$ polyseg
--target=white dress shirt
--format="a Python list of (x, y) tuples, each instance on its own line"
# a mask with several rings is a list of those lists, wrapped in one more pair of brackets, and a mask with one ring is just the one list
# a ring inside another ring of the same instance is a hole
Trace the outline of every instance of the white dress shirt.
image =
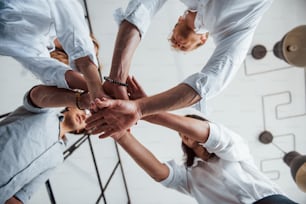
[(59, 139), (60, 127), (59, 114), (61, 109), (57, 108), (48, 109), (46, 108), (36, 108), (29, 104), (25, 96), (24, 105), (20, 107), (0, 122), (0, 204), (2, 204), (8, 199), (15, 195), (20, 200), (25, 204), (29, 201), (34, 192), (49, 178), (50, 174), (57, 166), (63, 162), (63, 152), (65, 145), (63, 140)]
[(93, 43), (90, 37), (88, 27), (86, 23), (83, 9), (78, 0), (38, 0), (34, 2), (31, 0), (5, 0), (0, 2), (0, 55), (12, 56), (20, 62), (25, 68), (29, 70), (47, 85), (55, 85), (62, 88), (68, 88), (67, 82), (65, 81), (64, 74), (70, 68), (54, 59), (50, 58), (48, 47), (52, 47), (54, 38), (58, 38), (69, 57), (70, 67), (75, 68), (74, 60), (81, 57), (89, 56), (94, 63), (97, 64)]
[[(202, 33), (207, 31), (214, 41), (216, 47), (211, 57), (204, 67), (198, 72), (193, 74), (185, 79), (183, 83), (187, 84), (195, 90), (202, 98), (200, 102), (196, 104), (196, 108), (204, 113), (205, 109), (205, 101), (210, 98), (215, 96), (221, 92), (229, 83), (233, 78), (245, 58), (253, 37), (254, 32), (261, 18), (272, 2), (272, 0), (249, 0), (245, 1), (235, 0), (180, 0), (186, 5), (188, 10), (197, 11), (195, 22), (195, 32)], [(162, 6), (166, 0), (131, 0), (125, 12), (121, 9), (117, 9), (114, 14), (116, 21), (120, 22), (124, 19), (135, 25), (143, 37), (146, 32), (153, 17)]]
[(173, 160), (166, 163), (169, 168), (170, 172), (169, 176), (161, 182), (164, 186), (175, 189), (185, 194), (187, 194), (195, 198), (199, 204), (250, 204), (267, 196), (277, 194), (283, 194), (265, 175), (261, 173), (255, 165), (251, 156), (247, 145), (239, 135), (216, 123), (209, 123), (210, 127), (210, 134), (206, 143), (202, 144), (210, 153), (214, 153), (218, 156), (209, 159), (208, 161), (204, 161), (197, 157), (192, 167), (187, 167), (184, 165), (178, 165)]

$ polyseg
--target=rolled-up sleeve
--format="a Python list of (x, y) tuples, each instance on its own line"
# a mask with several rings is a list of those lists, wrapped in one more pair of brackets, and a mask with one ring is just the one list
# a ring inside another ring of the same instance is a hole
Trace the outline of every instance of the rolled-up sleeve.
[(251, 28), (246, 28), (236, 32), (223, 38), (217, 39), (216, 47), (212, 55), (209, 60), (200, 72), (193, 74), (185, 79), (183, 83), (187, 84), (191, 87), (201, 96), (201, 100), (196, 105), (196, 109), (202, 112), (205, 112), (205, 105), (207, 100), (217, 95), (224, 90), (234, 77), (241, 65), (246, 56), (248, 50), (250, 46), (255, 28), (255, 26)]
[(208, 152), (213, 153), (214, 153), (219, 157), (225, 160), (232, 161), (238, 161), (250, 159), (251, 157), (248, 146), (247, 145), (245, 141), (237, 134), (223, 126), (215, 123), (209, 122), (210, 129), (210, 133), (207, 141), (201, 145), (206, 148)]
[(23, 204), (29, 203), (30, 200), (32, 196), (42, 184), (47, 181), (52, 172), (56, 169), (54, 167), (43, 172), (36, 177), (30, 182), (21, 188), (15, 195), (17, 198), (23, 202)]
[(114, 13), (114, 17), (116, 22), (119, 24), (124, 20), (126, 20), (135, 26), (136, 26), (140, 33), (142, 37), (144, 36), (148, 29), (152, 19), (159, 10), (164, 4), (167, 0), (131, 0), (128, 5), (125, 11), (121, 8), (116, 9)]
[(55, 0), (50, 3), (51, 11), (55, 26), (56, 34), (64, 49), (69, 55), (70, 66), (75, 69), (76, 67), (74, 61), (79, 58), (87, 56), (97, 65), (98, 65), (92, 40), (90, 37), (89, 29), (85, 19), (85, 15), (82, 7), (77, 0), (67, 0), (63, 1), (59, 0)]
[(31, 112), (36, 113), (41, 113), (46, 112), (50, 110), (50, 108), (43, 108), (35, 107), (32, 103), (29, 98), (30, 91), (28, 91), (24, 96), (23, 100), (23, 104), (25, 108), (26, 109)]
[(70, 89), (65, 78), (65, 75), (66, 71), (71, 70), (71, 68), (64, 64), (52, 58), (48, 57), (15, 57), (16, 60), (23, 64), (23, 65), (26, 69), (30, 71), (40, 80), (46, 85), (55, 86), (62, 88)]
[(185, 166), (179, 165), (173, 160), (172, 160), (165, 163), (169, 169), (169, 176), (165, 179), (160, 182), (163, 186), (177, 190), (183, 193), (188, 193), (188, 189), (186, 177), (186, 170)]

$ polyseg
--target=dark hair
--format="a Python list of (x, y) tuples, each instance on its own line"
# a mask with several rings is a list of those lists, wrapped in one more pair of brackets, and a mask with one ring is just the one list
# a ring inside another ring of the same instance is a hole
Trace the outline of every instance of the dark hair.
[[(182, 142), (182, 149), (184, 153), (184, 159), (183, 157), (184, 163), (187, 167), (188, 167), (192, 166), (194, 162), (194, 159), (196, 156), (195, 152), (190, 148)], [(184, 116), (187, 117), (193, 118), (199, 120), (206, 121), (208, 120), (200, 116), (192, 114), (189, 114)]]

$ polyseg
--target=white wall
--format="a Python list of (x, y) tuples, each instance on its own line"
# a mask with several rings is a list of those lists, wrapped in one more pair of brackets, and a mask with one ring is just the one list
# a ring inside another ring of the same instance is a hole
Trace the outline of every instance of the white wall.
[[(258, 134), (265, 129), (270, 130), (276, 137), (274, 142), (287, 151), (295, 149), (301, 153), (306, 154), (305, 146), (306, 142), (305, 75), (305, 69), (290, 67), (275, 57), (271, 51), (275, 43), (290, 29), (301, 24), (305, 24), (306, 14), (305, 16), (306, 0), (275, 0), (271, 8), (265, 15), (256, 32), (252, 45), (261, 44), (265, 45), (269, 51), (266, 57), (261, 60), (255, 60), (250, 56), (246, 57), (245, 64), (237, 74), (235, 78), (222, 94), (208, 102), (208, 118), (221, 123), (241, 134), (248, 142), (257, 164), (264, 172), (273, 171), (266, 174), (282, 188), (289, 197), (301, 203), (306, 203), (306, 194), (301, 192), (293, 182), (288, 168), (283, 162), (281, 158), (283, 154), (274, 145), (264, 145), (258, 142)], [(169, 0), (155, 18), (147, 34), (143, 40), (135, 55), (131, 69), (131, 73), (137, 78), (150, 95), (167, 89), (175, 85), (190, 74), (201, 69), (211, 54), (214, 46), (211, 40), (202, 48), (190, 54), (182, 54), (171, 51), (167, 39), (178, 16), (185, 9), (179, 1)], [(154, 181), (139, 168), (136, 164), (125, 152), (121, 151), (124, 168), (132, 203), (137, 204), (175, 204), (196, 203), (192, 198), (165, 188)], [(100, 53), (100, 59), (104, 66), (103, 75), (108, 75), (117, 28), (112, 16), (113, 9), (120, 7), (126, 8), (127, 0), (90, 0), (88, 3), (94, 32), (101, 46)], [(97, 195), (97, 183), (93, 179), (92, 167), (89, 167), (87, 154), (85, 150), (81, 151), (61, 167), (55, 175), (56, 188), (60, 189), (69, 173), (79, 175), (80, 180), (73, 180), (73, 186), (76, 188), (57, 191), (62, 199), (70, 198), (59, 203), (69, 203), (74, 196), (79, 203), (93, 203), (91, 196)], [(5, 70), (0, 76), (1, 101), (0, 114), (12, 110), (20, 104), (23, 93), (37, 82), (30, 74), (22, 70), (16, 62), (6, 57), (0, 57), (1, 65)], [(163, 162), (172, 158), (181, 161), (180, 141), (175, 132), (140, 121), (132, 130), (135, 136), (146, 146)], [(109, 174), (107, 167), (113, 165), (113, 152), (111, 139), (101, 140), (94, 138), (95, 149), (98, 153), (101, 168)], [(112, 203), (122, 203), (118, 197), (125, 195), (123, 190), (117, 186), (110, 195)], [(31, 203), (41, 203), (46, 195), (43, 188), (34, 197)], [(194, 110), (188, 108), (176, 112), (184, 114)], [(275, 109), (278, 105), (280, 109)]]

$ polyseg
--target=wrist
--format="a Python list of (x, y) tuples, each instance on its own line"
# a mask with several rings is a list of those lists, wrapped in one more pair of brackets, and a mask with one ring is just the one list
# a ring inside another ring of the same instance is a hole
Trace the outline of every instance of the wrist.
[(154, 121), (156, 117), (156, 115), (147, 115), (149, 116), (145, 116), (140, 119), (144, 120), (148, 122), (153, 121)]
[(126, 136), (128, 131), (129, 132), (130, 132), (130, 129), (127, 130), (127, 131), (123, 131), (114, 135), (110, 136), (117, 142), (118, 142), (122, 141)]
[(114, 84), (120, 86), (128, 87), (128, 84), (123, 81), (119, 81), (107, 76), (104, 76), (103, 79), (108, 82), (112, 84)]
[(109, 77), (115, 80), (122, 81), (126, 81), (127, 78), (129, 74), (129, 70), (124, 68), (130, 67), (129, 66), (129, 64), (123, 60), (119, 61), (121, 62), (117, 62), (120, 64), (115, 64), (115, 62), (112, 63), (111, 70), (109, 74)]
[(136, 113), (138, 117), (138, 119), (141, 119), (146, 116), (143, 111), (144, 111), (145, 107), (144, 109), (145, 106), (142, 100), (141, 99), (137, 99), (137, 100), (132, 101), (135, 102), (136, 108)]
[(76, 107), (80, 110), (84, 110), (87, 108), (84, 108), (84, 104), (81, 103), (81, 99), (82, 95), (89, 93), (86, 91), (83, 92), (75, 92), (75, 103)]

